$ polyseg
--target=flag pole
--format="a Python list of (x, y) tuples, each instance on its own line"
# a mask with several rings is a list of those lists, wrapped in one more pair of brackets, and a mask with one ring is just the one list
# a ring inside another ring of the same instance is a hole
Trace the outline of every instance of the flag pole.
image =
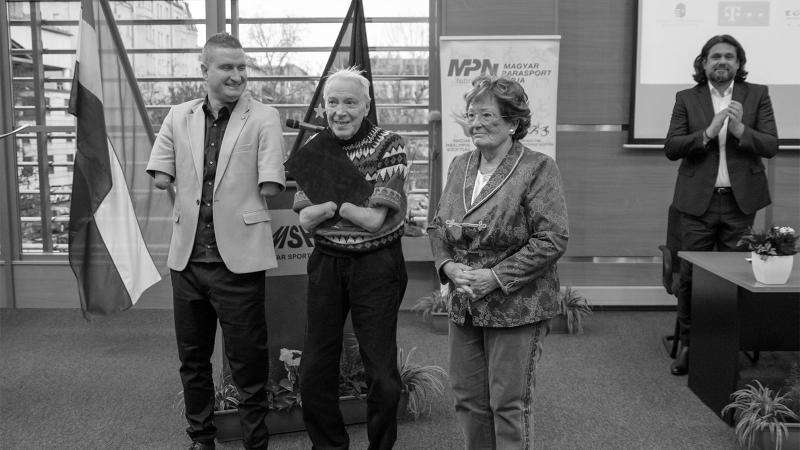
[[(137, 83), (135, 74), (133, 70), (126, 51), (125, 58), (119, 58), (121, 66), (125, 73), (127, 81), (129, 82), (132, 94), (138, 110), (141, 114), (142, 121), (152, 146), (155, 139), (155, 134), (148, 115), (147, 114), (145, 104)], [(115, 21), (113, 20), (105, 20), (111, 36), (117, 49), (124, 49), (125, 47)], [(99, 0), (100, 5), (106, 18), (114, 18), (113, 13), (108, 3), (108, 0)]]

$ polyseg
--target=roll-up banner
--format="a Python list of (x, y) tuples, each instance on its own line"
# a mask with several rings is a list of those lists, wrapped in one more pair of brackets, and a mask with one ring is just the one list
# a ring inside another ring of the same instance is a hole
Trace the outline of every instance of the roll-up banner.
[(441, 36), (440, 41), (440, 63), (442, 106), (442, 180), (446, 180), (447, 171), (452, 160), (457, 155), (474, 149), (472, 142), (456, 119), (464, 115), (466, 109), (464, 95), (471, 87), (471, 82), (476, 76), (484, 75), (509, 78), (519, 82), (528, 96), (532, 115), (531, 126), (527, 136), (521, 141), (525, 146), (555, 158), (556, 140), (558, 65), (560, 36)]

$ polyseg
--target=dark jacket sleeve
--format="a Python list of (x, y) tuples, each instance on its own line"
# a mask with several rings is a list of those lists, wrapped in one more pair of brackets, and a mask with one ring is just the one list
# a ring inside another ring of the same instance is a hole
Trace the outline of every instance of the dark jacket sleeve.
[(690, 156), (705, 153), (713, 144), (715, 140), (709, 140), (704, 146), (703, 141), (703, 132), (704, 128), (692, 131), (689, 121), (689, 115), (686, 95), (683, 91), (676, 94), (676, 99), (671, 118), (664, 148), (667, 158), (673, 161)]

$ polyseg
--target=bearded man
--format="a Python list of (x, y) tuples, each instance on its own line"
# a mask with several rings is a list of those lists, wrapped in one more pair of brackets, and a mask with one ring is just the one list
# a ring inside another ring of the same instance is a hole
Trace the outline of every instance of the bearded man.
[[(737, 244), (740, 238), (753, 224), (756, 212), (771, 203), (767, 180), (762, 158), (772, 158), (778, 151), (778, 136), (767, 86), (744, 82), (747, 75), (745, 51), (739, 42), (730, 35), (717, 35), (708, 40), (694, 62), (696, 86), (677, 93), (665, 145), (665, 154), (669, 160), (681, 160), (672, 204), (681, 214), (681, 249), (692, 251), (741, 251)], [(680, 375), (688, 373), (692, 281), (691, 264), (681, 260), (680, 281), (678, 292), (678, 316), (680, 344), (676, 358), (671, 367), (671, 374)]]

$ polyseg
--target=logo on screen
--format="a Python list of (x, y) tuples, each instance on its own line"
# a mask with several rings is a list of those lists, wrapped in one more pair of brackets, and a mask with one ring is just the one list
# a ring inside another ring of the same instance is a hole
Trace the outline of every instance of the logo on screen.
[(761, 1), (751, 1), (749, 2), (719, 2), (719, 12), (718, 25), (723, 26), (769, 26), (769, 15), (770, 3)]
[(683, 3), (677, 3), (674, 10), (674, 13), (676, 17), (681, 18), (685, 17), (686, 13), (686, 5)]
[(791, 27), (800, 27), (800, 9), (795, 9), (793, 10), (785, 10), (785, 20), (786, 26)]

